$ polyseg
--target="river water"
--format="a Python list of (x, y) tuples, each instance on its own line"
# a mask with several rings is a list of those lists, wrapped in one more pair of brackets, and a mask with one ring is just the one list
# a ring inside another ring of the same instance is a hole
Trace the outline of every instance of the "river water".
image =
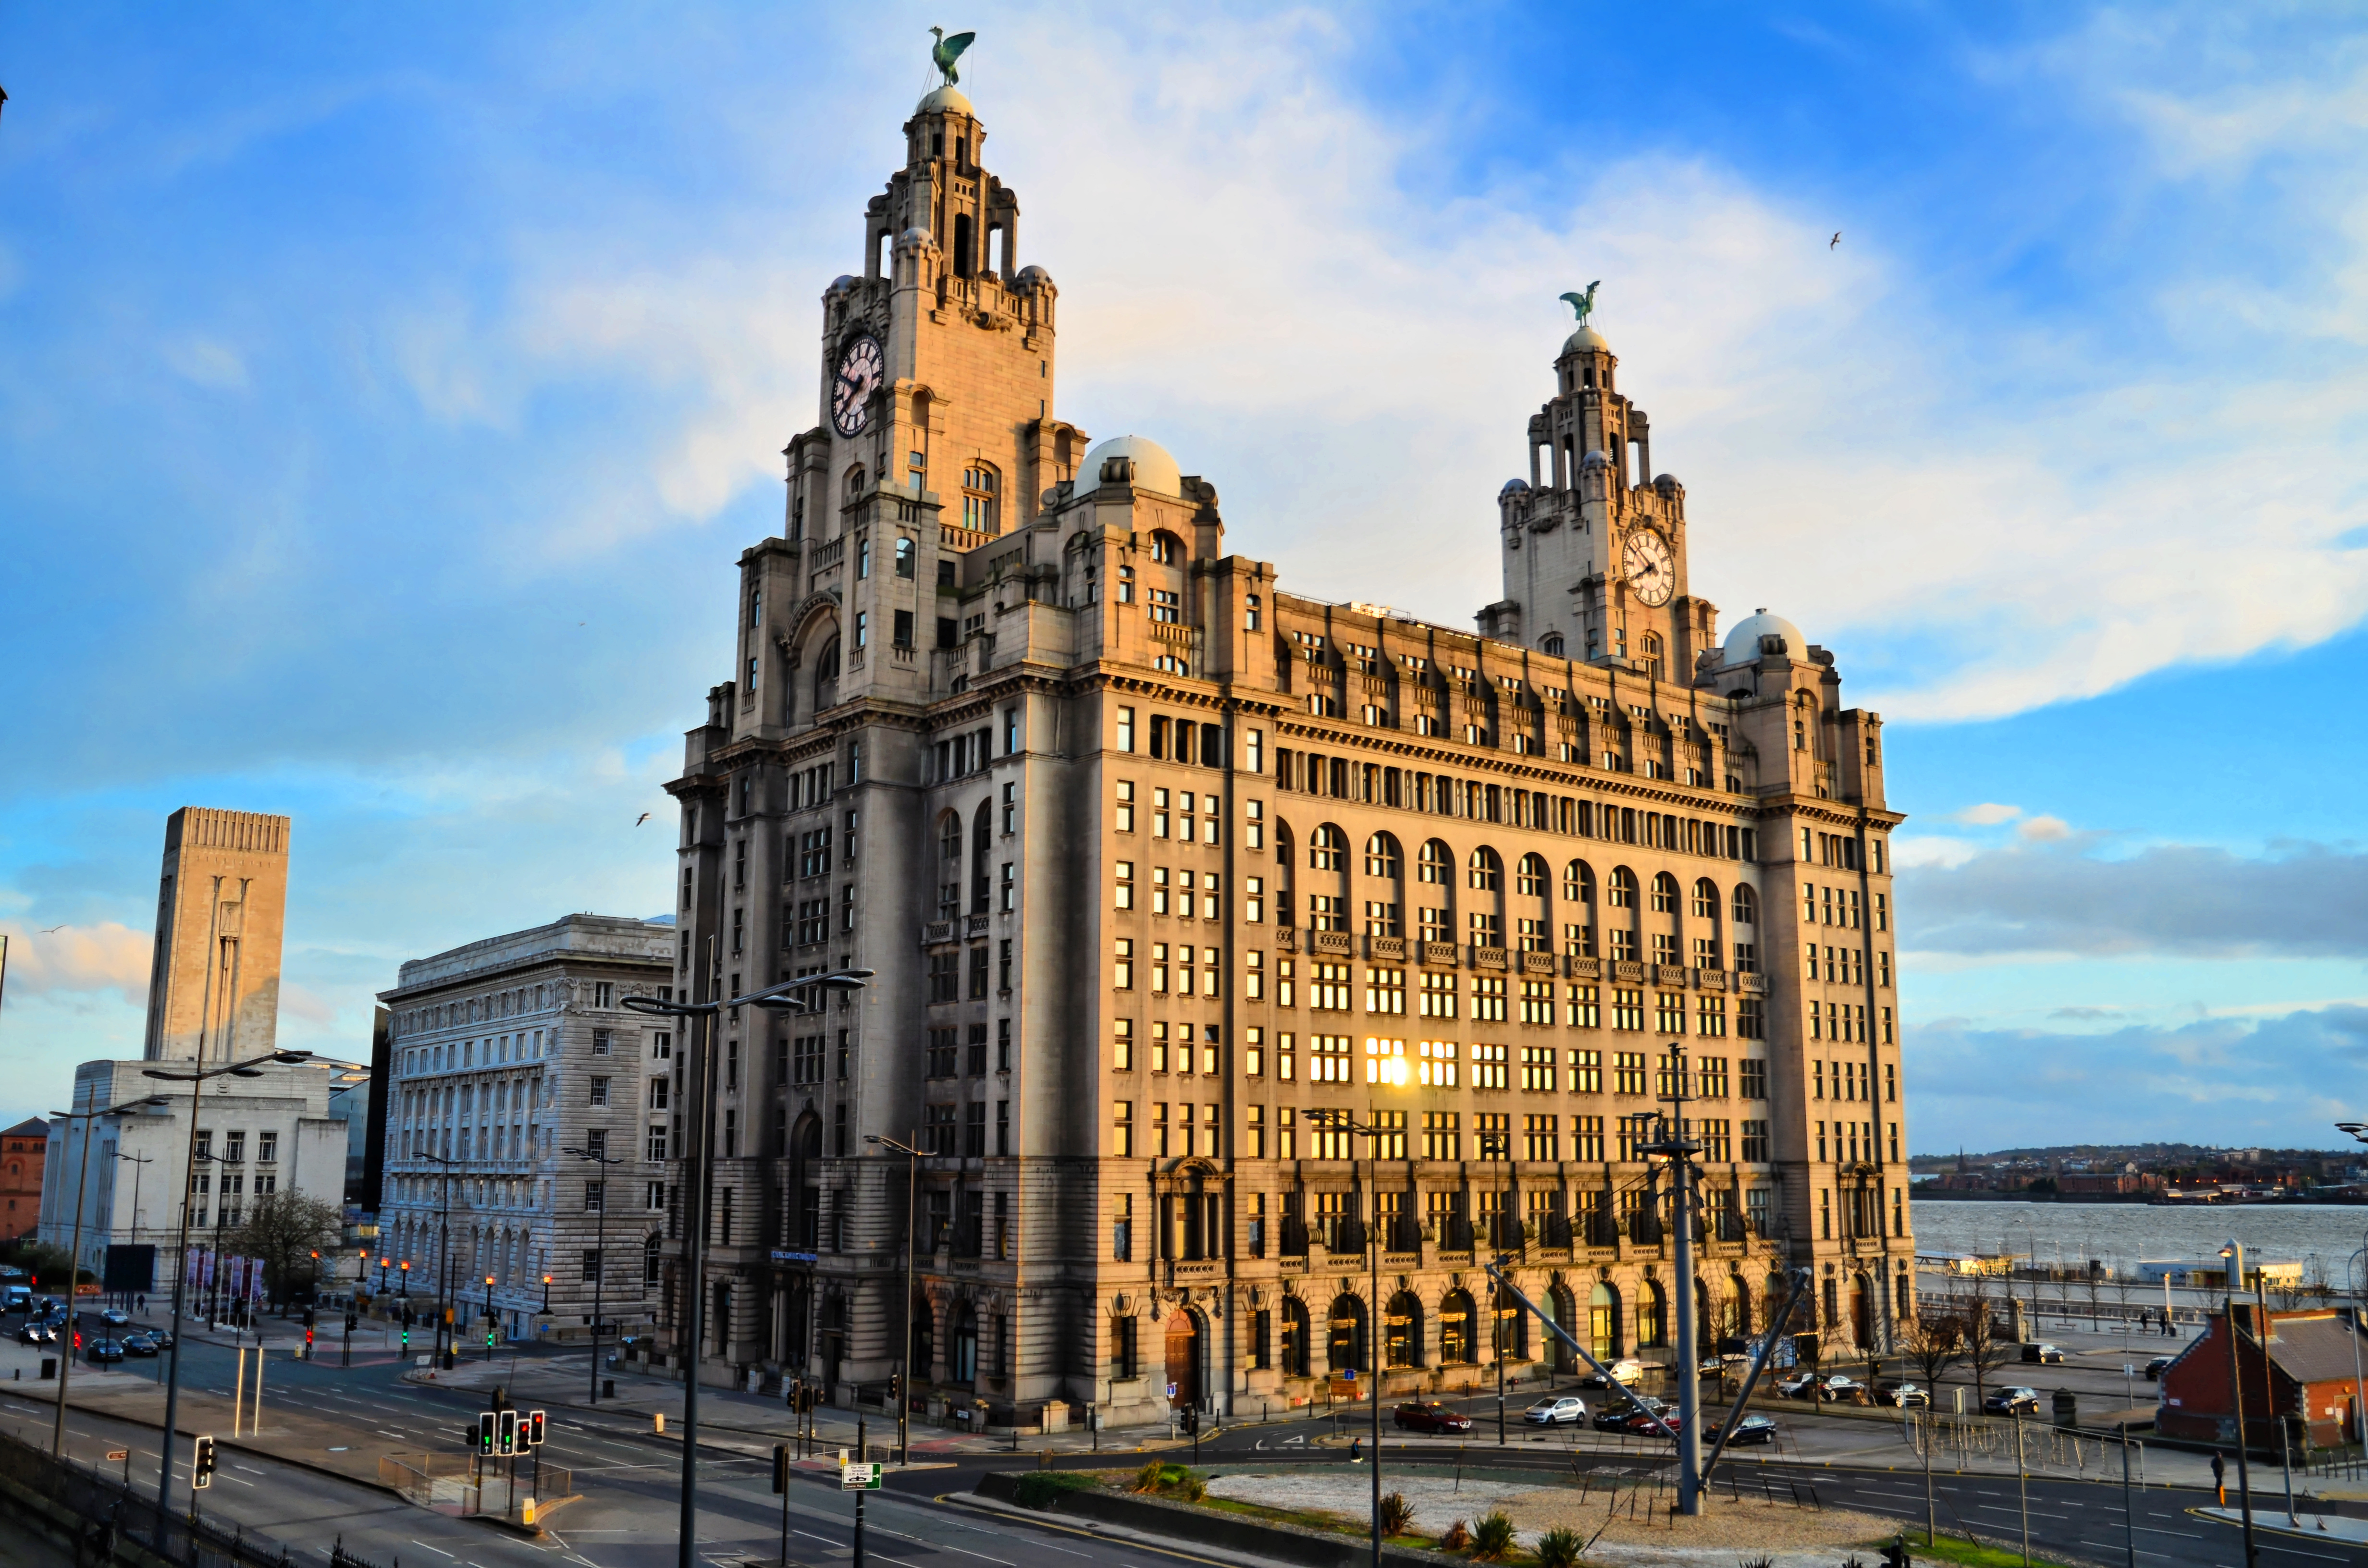
[(2340, 1290), (2354, 1267), (2351, 1255), (2368, 1240), (2368, 1207), (2331, 1205), (2245, 1205), (2212, 1207), (1935, 1200), (1913, 1203), (1913, 1226), (1918, 1254), (2012, 1254), (2078, 1268), (2095, 1258), (2119, 1270), (2131, 1270), (2139, 1260), (2211, 1260), (2232, 1237), (2243, 1244), (2248, 1257), (2274, 1262), (2320, 1260), (2325, 1279)]

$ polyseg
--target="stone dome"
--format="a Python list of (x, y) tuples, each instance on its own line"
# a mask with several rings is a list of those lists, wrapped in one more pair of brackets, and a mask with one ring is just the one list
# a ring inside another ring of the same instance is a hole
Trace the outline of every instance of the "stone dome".
[(1110, 458), (1122, 457), (1132, 461), (1135, 488), (1182, 499), (1180, 470), (1175, 459), (1160, 444), (1144, 437), (1129, 435), (1100, 441), (1088, 450), (1079, 467), (1076, 483), (1077, 494), (1099, 489), (1102, 464)]
[(901, 247), (906, 245), (927, 245), (934, 243), (932, 233), (927, 226), (916, 225), (904, 232), (898, 238), (897, 244)]
[(1587, 451), (1581, 461), (1582, 472), (1610, 468), (1611, 460), (1609, 453), (1603, 449), (1599, 449)]
[(852, 289), (858, 280), (851, 275), (843, 274), (835, 278), (826, 290), (827, 294), (835, 294)]
[(1565, 354), (1580, 351), (1610, 352), (1608, 342), (1590, 324), (1581, 324), (1566, 340), (1562, 349)]
[(1730, 666), (1755, 663), (1763, 655), (1762, 639), (1771, 637), (1782, 640), (1782, 655), (1799, 663), (1808, 659), (1808, 642), (1797, 625), (1762, 607), (1730, 629), (1723, 646), (1725, 663)]
[(1030, 265), (1020, 269), (1015, 276), (1014, 285), (1022, 290), (1030, 290), (1051, 286), (1053, 281), (1048, 272), (1040, 266)]
[(957, 113), (976, 118), (972, 104), (965, 97), (951, 85), (941, 85), (928, 94), (919, 102), (916, 113)]
[(1517, 476), (1507, 481), (1500, 490), (1500, 499), (1506, 496), (1530, 492), (1531, 487), (1525, 480)]

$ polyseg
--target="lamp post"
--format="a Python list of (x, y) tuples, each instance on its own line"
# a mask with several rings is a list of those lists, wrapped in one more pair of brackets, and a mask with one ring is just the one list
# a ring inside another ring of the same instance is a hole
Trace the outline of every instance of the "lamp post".
[(450, 1320), (457, 1312), (448, 1312), (447, 1299), (450, 1281), (450, 1249), (449, 1241), (451, 1174), (459, 1161), (425, 1151), (418, 1157), (439, 1165), (439, 1243), (437, 1278), (436, 1338), (432, 1353), (442, 1369), (451, 1369), (457, 1353)]
[[(2225, 1322), (2227, 1337), (2233, 1413), (2237, 1460), (2245, 1562), (2251, 1568), (2259, 1562), (2250, 1494), (2247, 1436), (2245, 1426), (2240, 1359), (2234, 1300), (2242, 1274), (2242, 1249), (2232, 1240), (2220, 1250), (2219, 1256), (2230, 1260), (2225, 1305)], [(2266, 1360), (2266, 1340), (2262, 1350)]]
[[(600, 1180), (600, 1203), (597, 1209), (595, 1286), (589, 1403), (598, 1404), (600, 1364), (599, 1347), (602, 1329), (603, 1294), (606, 1269), (605, 1224), (607, 1199), (605, 1167), (627, 1163), (623, 1156), (608, 1157), (603, 1151), (569, 1146), (562, 1152), (602, 1166)], [(545, 1296), (544, 1312), (548, 1316), (550, 1309), (549, 1290), (552, 1276), (544, 1275)]]
[[(1383, 1558), (1380, 1422), (1382, 1346), (1385, 1322), (1381, 1295), (1379, 1237), (1369, 1223), (1365, 1233), (1372, 1299), (1368, 1325), (1369, 1415), (1372, 1454), (1370, 1539), (1373, 1568), (1381, 1568)], [(1369, 1196), (1377, 1197), (1380, 1131), (1370, 1124), (1359, 1123), (1348, 1110), (1311, 1110), (1308, 1117), (1367, 1141), (1370, 1163)], [(1373, 1081), (1398, 1085), (1405, 1082), (1405, 1066), (1402, 1058), (1371, 1058)]]
[(912, 1381), (911, 1351), (912, 1301), (918, 1221), (916, 1210), (916, 1182), (918, 1159), (924, 1157), (914, 1145), (882, 1135), (866, 1135), (866, 1142), (905, 1154), (908, 1165), (908, 1192), (905, 1227), (907, 1243), (904, 1287), (903, 1346), (896, 1360), (903, 1372), (896, 1384), (897, 1461), (909, 1462), (908, 1423)]
[(75, 1304), (81, 1262), (79, 1253), (90, 1149), (97, 1119), (135, 1113), (132, 1105), (120, 1105), (102, 1110), (51, 1112), (51, 1117), (64, 1119), (70, 1128), (76, 1119), (83, 1121), (83, 1144), (75, 1191), (75, 1213), (70, 1245), (66, 1290), (68, 1301), (68, 1335), (62, 1363), (52, 1443), (52, 1457), (62, 1457), (67, 1401), (78, 1319)]
[(1682, 1109), (1691, 1097), (1684, 1049), (1672, 1041), (1664, 1060), (1665, 1092), (1659, 1098), (1674, 1108), (1673, 1113), (1652, 1113), (1660, 1125), (1654, 1141), (1638, 1144), (1639, 1154), (1667, 1158), (1673, 1179), (1671, 1208), (1676, 1238), (1675, 1268), (1678, 1301), (1679, 1421), (1676, 1433), (1679, 1473), (1678, 1513), (1689, 1517), (1699, 1516), (1702, 1506), (1700, 1437), (1700, 1365), (1694, 1280), (1692, 1193), (1692, 1159), (1702, 1146), (1691, 1138)]
[[(2353, 1436), (2368, 1451), (2368, 1383), (2362, 1377), (2359, 1341), (2362, 1327), (2363, 1312), (2368, 1312), (2368, 1267), (2362, 1267), (2362, 1290), (2356, 1295), (2351, 1338), (2355, 1369), (2355, 1399), (2353, 1417)], [(2368, 1124), (2347, 1122), (2335, 1125), (2359, 1142), (2368, 1142)], [(2352, 1258), (2356, 1265), (2368, 1254), (2368, 1235), (2363, 1235), (2363, 1248), (2355, 1250)]]
[[(684, 1271), (688, 1295), (685, 1328), (689, 1346), (685, 1369), (683, 1461), (677, 1551), (677, 1568), (696, 1568), (696, 1468), (699, 1381), (697, 1365), (704, 1340), (704, 1233), (708, 1218), (712, 1159), (712, 1062), (717, 1017), (722, 1011), (746, 1004), (800, 1015), (820, 1011), (831, 992), (861, 989), (873, 971), (849, 969), (785, 981), (734, 997), (700, 1002), (677, 1001), (640, 995), (620, 998), (621, 1006), (639, 1013), (700, 1020), (703, 1026), (693, 1061), (690, 1115), (685, 1119), (695, 1142), (689, 1154), (690, 1192), (685, 1219)], [(710, 939), (709, 960), (699, 967), (701, 984), (712, 990), (713, 938)]]
[(310, 1051), (282, 1051), (244, 1062), (227, 1062), (210, 1068), (193, 1066), (186, 1072), (156, 1068), (142, 1069), (143, 1077), (190, 1084), (189, 1123), (184, 1187), (175, 1267), (172, 1329), (173, 1347), (160, 1451), (160, 1475), (157, 1496), (160, 1514), (170, 1516), (173, 1455), (176, 1431), (177, 1399), (189, 1229), (188, 1191), (194, 1185), (198, 1125), (204, 1082), (225, 1074), (245, 1077), (260, 1077), (260, 1063), (294, 1064), (309, 1059)]

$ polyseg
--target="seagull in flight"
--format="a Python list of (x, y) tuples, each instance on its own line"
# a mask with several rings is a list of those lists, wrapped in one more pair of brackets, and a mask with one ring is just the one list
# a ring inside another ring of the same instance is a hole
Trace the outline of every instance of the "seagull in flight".
[(44, 929), (40, 934), (53, 934), (65, 928), (63, 923), (61, 926)]
[(1838, 231), (1834, 233), (1829, 242), (1829, 250), (1838, 247), (1841, 237), (1841, 233)]
[(637, 819), (633, 825), (637, 827), (650, 819), (651, 813), (645, 811)]

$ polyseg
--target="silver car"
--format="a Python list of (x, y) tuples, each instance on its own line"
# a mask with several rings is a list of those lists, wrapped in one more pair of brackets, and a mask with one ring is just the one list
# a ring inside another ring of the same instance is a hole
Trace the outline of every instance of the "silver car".
[(1523, 1412), (1523, 1421), (1532, 1425), (1581, 1424), (1587, 1419), (1588, 1411), (1582, 1400), (1573, 1395), (1542, 1398)]

